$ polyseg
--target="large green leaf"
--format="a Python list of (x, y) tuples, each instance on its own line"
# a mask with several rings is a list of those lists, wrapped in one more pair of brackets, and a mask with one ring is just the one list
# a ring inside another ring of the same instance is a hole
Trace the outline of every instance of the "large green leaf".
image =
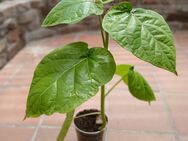
[(72, 24), (80, 22), (82, 20), (91, 14), (100, 15), (103, 13), (103, 3), (99, 0), (98, 1), (94, 0), (61, 0), (49, 13), (44, 21), (42, 25), (43, 27), (52, 26), (60, 24)]
[(95, 95), (98, 91), (98, 87), (110, 81), (114, 75), (116, 66), (113, 57), (110, 52), (103, 48), (94, 48), (88, 49), (88, 44), (81, 42), (76, 42), (55, 50), (44, 57), (37, 67), (35, 71), (28, 98), (27, 103), (26, 117), (37, 117), (43, 114), (50, 115), (56, 112), (62, 113), (66, 113), (71, 111)]
[(128, 84), (129, 90), (133, 96), (141, 100), (150, 102), (156, 100), (154, 93), (151, 87), (150, 86), (141, 74), (137, 72), (132, 69), (130, 69), (128, 75)]
[(130, 3), (125, 2), (113, 7), (105, 16), (103, 22), (103, 26), (104, 30), (108, 32), (112, 38), (118, 42), (122, 47), (126, 48), (139, 58), (152, 64), (156, 66), (167, 70), (172, 72), (176, 74), (176, 51), (171, 30), (161, 15), (153, 11), (139, 8), (132, 9)]
[(145, 101), (150, 102), (154, 100), (155, 100), (155, 96), (153, 91), (149, 84), (147, 82), (141, 74), (135, 71), (134, 72), (134, 67), (130, 65), (125, 64), (121, 64), (116, 66), (116, 70), (115, 74), (120, 76), (126, 85), (128, 85), (129, 90), (132, 95), (138, 99)]

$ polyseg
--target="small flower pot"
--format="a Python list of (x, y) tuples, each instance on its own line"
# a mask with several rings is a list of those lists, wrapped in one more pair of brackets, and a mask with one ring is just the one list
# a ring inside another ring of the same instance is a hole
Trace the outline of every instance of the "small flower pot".
[[(107, 128), (106, 127), (101, 130), (98, 130), (101, 125), (101, 123), (102, 119), (98, 119), (99, 123), (96, 122), (98, 117), (101, 115), (96, 113), (100, 111), (93, 109), (89, 109), (91, 110), (85, 110), (80, 112), (75, 116), (81, 118), (75, 118), (74, 121), (76, 131), (77, 135), (78, 141), (105, 141), (106, 132)], [(82, 117), (79, 117), (86, 114), (91, 114), (89, 113), (93, 113), (96, 115), (90, 115)]]

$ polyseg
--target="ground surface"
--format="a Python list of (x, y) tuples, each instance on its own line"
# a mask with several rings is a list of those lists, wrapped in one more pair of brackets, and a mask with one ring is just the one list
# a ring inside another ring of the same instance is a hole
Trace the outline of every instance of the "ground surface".
[[(177, 78), (175, 75), (154, 67), (138, 59), (124, 49), (120, 48), (114, 41), (111, 41), (110, 49), (115, 56), (117, 64), (123, 63), (134, 64), (137, 70), (141, 72), (151, 84), (157, 97), (157, 101), (150, 106), (146, 103), (139, 101), (131, 96), (127, 91), (127, 87), (121, 84), (111, 93), (106, 102), (107, 109), (106, 110), (109, 117), (109, 120), (107, 136), (107, 141), (184, 141), (188, 141), (188, 32), (185, 31), (181, 32), (176, 32), (175, 36), (177, 48), (177, 66), (179, 75)], [(27, 47), (20, 51), (12, 61), (7, 64), (5, 68), (0, 71), (0, 141), (55, 141), (57, 135), (65, 115), (55, 114), (49, 117), (43, 116), (37, 119), (28, 119), (25, 121), (21, 121), (24, 117), (25, 105), (29, 87), (32, 77), (34, 69), (37, 64), (43, 56), (54, 48), (64, 45), (70, 42), (80, 40), (89, 42), (90, 46), (97, 46), (101, 45), (101, 39), (98, 32), (85, 32), (83, 33), (64, 35), (33, 42), (27, 45)], [(98, 95), (89, 101), (81, 106), (78, 110), (86, 108), (99, 108), (99, 95)], [(74, 126), (73, 125), (65, 141), (76, 141), (76, 135), (74, 131)], [(108, 87), (114, 83), (119, 77), (115, 77)]]

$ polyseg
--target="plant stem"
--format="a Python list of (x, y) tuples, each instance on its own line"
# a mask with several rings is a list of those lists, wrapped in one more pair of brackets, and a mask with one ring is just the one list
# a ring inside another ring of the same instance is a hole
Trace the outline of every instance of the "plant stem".
[(106, 31), (105, 33), (105, 44), (104, 49), (105, 47), (108, 51), (109, 43), (109, 35)]
[(69, 128), (70, 128), (73, 118), (74, 114), (74, 109), (72, 112), (68, 113), (67, 112), (66, 118), (60, 132), (58, 136), (57, 141), (64, 141), (64, 140)]
[(105, 39), (104, 32), (102, 26), (102, 21), (103, 17), (102, 16), (98, 16), (99, 20), (100, 27), (101, 31), (100, 29), (101, 33), (103, 44), (104, 48), (106, 46), (105, 43)]
[(105, 129), (106, 124), (106, 120), (105, 107), (105, 86), (103, 86), (105, 85), (101, 86), (101, 115), (103, 123), (102, 124), (100, 128), (101, 131), (104, 127)]
[(105, 95), (105, 97), (109, 95), (112, 90), (123, 80), (123, 77), (115, 83), (108, 91)]
[(124, 79), (128, 74), (127, 74), (123, 76), (122, 75), (121, 79), (118, 80), (108, 91), (105, 95), (105, 97), (109, 95), (112, 90)]
[[(101, 87), (101, 115), (103, 123), (102, 124), (100, 128), (101, 131), (104, 127), (105, 129), (106, 124), (107, 120), (106, 122), (105, 106), (105, 85), (104, 85), (102, 86)], [(103, 42), (103, 44), (104, 48), (108, 50), (109, 42), (109, 36), (107, 32), (104, 32), (103, 27), (102, 29), (102, 24), (103, 16), (100, 15), (99, 17), (100, 29)]]

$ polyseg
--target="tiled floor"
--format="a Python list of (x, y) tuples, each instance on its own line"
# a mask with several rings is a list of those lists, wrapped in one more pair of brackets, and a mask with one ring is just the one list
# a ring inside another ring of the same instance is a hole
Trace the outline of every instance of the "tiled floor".
[[(177, 48), (177, 66), (179, 75), (178, 77), (166, 71), (157, 68), (134, 57), (131, 53), (121, 48), (113, 41), (111, 41), (110, 50), (115, 56), (117, 64), (123, 63), (134, 64), (136, 69), (142, 73), (151, 84), (155, 92), (157, 99), (151, 106), (132, 97), (127, 91), (127, 87), (122, 83), (108, 96), (106, 103), (106, 110), (109, 117), (108, 131), (106, 140), (111, 141), (188, 141), (188, 31), (179, 31), (175, 33), (175, 37)], [(28, 119), (23, 122), (26, 100), (34, 69), (37, 64), (44, 55), (53, 49), (71, 42), (80, 40), (88, 42), (90, 46), (101, 46), (102, 44), (99, 32), (81, 32), (83, 33), (65, 35), (48, 38), (38, 41), (32, 42), (16, 55), (14, 59), (7, 64), (0, 72), (0, 141), (55, 141), (60, 128), (64, 119), (64, 115), (56, 114), (50, 117), (44, 116), (37, 119)], [(79, 110), (86, 108), (99, 108), (99, 95), (98, 95), (77, 109)], [(65, 141), (76, 141), (76, 136), (73, 124)], [(114, 77), (107, 87), (109, 88), (118, 78)]]

